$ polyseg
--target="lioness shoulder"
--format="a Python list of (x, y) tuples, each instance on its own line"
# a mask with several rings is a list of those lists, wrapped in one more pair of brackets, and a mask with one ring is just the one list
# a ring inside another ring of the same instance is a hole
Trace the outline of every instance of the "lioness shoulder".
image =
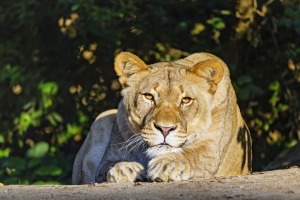
[(110, 120), (106, 120), (107, 115), (102, 115), (94, 123), (88, 136), (76, 158), (73, 170), (73, 184), (81, 184), (93, 182), (132, 182), (141, 180), (164, 181), (177, 181), (197, 178), (241, 175), (250, 173), (252, 159), (250, 134), (238, 107), (235, 93), (230, 80), (228, 66), (219, 58), (209, 53), (195, 53), (183, 59), (172, 62), (163, 62), (147, 65), (137, 56), (128, 52), (122, 52), (115, 58), (115, 69), (122, 87), (122, 94), (123, 98), (119, 104), (117, 113), (110, 116)]

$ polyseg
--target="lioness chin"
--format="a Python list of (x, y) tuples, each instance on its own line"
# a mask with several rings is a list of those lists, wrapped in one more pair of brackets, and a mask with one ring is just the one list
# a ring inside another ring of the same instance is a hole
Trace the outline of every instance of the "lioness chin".
[(92, 126), (90, 132), (75, 159), (73, 171), (73, 184), (82, 184), (98, 182), (130, 182), (147, 180), (158, 181), (181, 181), (195, 178), (229, 176), (248, 174), (251, 172), (251, 141), (250, 134), (238, 107), (235, 93), (231, 84), (228, 67), (220, 58), (208, 53), (195, 53), (183, 59), (172, 62), (161, 62), (150, 65), (146, 65), (139, 57), (127, 52), (122, 52), (115, 58), (115, 70), (123, 87), (122, 92), (123, 98), (120, 103), (117, 110), (109, 110), (99, 115)]

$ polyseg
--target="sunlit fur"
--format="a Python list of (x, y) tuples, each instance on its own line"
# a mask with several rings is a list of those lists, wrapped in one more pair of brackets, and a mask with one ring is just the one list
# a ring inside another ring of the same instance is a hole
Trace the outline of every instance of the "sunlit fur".
[(74, 164), (73, 183), (77, 184), (81, 183), (110, 181), (117, 182), (130, 182), (142, 179), (149, 179), (155, 181), (175, 181), (186, 180), (201, 177), (215, 177), (247, 174), (251, 172), (251, 141), (250, 134), (240, 112), (230, 79), (228, 67), (220, 58), (208, 53), (195, 53), (185, 58), (172, 62), (163, 62), (147, 65), (137, 56), (127, 52), (122, 52), (115, 58), (115, 70), (122, 86), (122, 94), (123, 98), (119, 104), (118, 111), (115, 115), (115, 121), (111, 115), (108, 121), (104, 115), (95, 121), (85, 142), (77, 156)]

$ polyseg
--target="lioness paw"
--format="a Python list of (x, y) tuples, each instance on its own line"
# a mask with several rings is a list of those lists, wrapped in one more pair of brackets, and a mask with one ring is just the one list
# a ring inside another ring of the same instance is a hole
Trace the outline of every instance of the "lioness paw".
[(184, 163), (183, 161), (165, 157), (167, 156), (161, 156), (152, 160), (149, 164), (148, 174), (148, 178), (149, 178), (153, 181), (159, 182), (174, 181), (189, 180), (187, 179), (191, 178), (190, 174), (190, 166), (188, 163)]
[(142, 180), (141, 181), (145, 179), (145, 172), (144, 167), (140, 164), (136, 162), (120, 162), (116, 164), (108, 171), (107, 176), (107, 182), (134, 182), (140, 180)]

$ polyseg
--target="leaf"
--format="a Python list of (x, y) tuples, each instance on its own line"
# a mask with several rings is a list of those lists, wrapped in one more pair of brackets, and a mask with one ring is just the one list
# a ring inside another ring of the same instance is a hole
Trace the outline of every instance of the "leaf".
[(9, 157), (7, 158), (3, 161), (1, 163), (1, 168), (6, 168), (15, 169), (15, 173), (16, 171), (19, 175), (20, 173), (20, 172), (26, 169), (26, 164), (25, 159), (17, 157)]
[(43, 166), (39, 168), (35, 171), (36, 175), (43, 176), (58, 176), (62, 174), (62, 170), (61, 168), (54, 165), (46, 165), (48, 166)]
[(4, 149), (2, 149), (4, 150), (0, 149), (0, 158), (3, 157), (8, 157), (10, 153), (11, 149), (8, 147)]
[(277, 81), (272, 82), (269, 86), (269, 89), (272, 91), (279, 91), (280, 87), (280, 83)]
[(26, 110), (30, 108), (34, 103), (35, 102), (31, 101), (27, 103), (23, 106), (23, 109)]
[(58, 90), (58, 87), (57, 83), (53, 82), (48, 82), (44, 83), (40, 83), (39, 85), (39, 88), (43, 94), (51, 95), (52, 96), (56, 94)]
[(251, 91), (254, 96), (257, 96), (265, 94), (264, 93), (264, 91), (259, 87), (253, 84), (251, 84)]
[(25, 130), (27, 130), (27, 129), (29, 126), (31, 122), (31, 116), (26, 112), (22, 112), (20, 116), (20, 124), (24, 127), (21, 127)]
[(237, 92), (238, 99), (245, 100), (249, 98), (250, 91), (246, 89), (243, 88)]
[(18, 177), (12, 176), (10, 176), (6, 178), (3, 180), (3, 183), (6, 185), (13, 185), (11, 184), (15, 185), (20, 183), (20, 179)]
[(28, 163), (28, 167), (29, 169), (33, 168), (37, 166), (41, 163), (41, 159), (39, 158), (34, 158), (30, 159)]
[(79, 122), (82, 124), (86, 123), (87, 121), (88, 123), (88, 118), (83, 112), (79, 111), (78, 113), (79, 117)]
[(1, 132), (0, 135), (0, 143), (4, 143), (4, 136)]
[(74, 11), (78, 10), (79, 6), (79, 4), (74, 4), (71, 8), (72, 11)]
[(53, 116), (54, 115), (48, 115), (47, 118), (51, 124), (51, 125), (56, 126), (57, 126), (57, 123)]
[(43, 112), (42, 110), (36, 110), (38, 111), (34, 111), (31, 113), (31, 117), (34, 118), (38, 118), (42, 116)]
[(60, 115), (56, 112), (53, 112), (52, 115), (57, 122), (62, 122), (63, 120), (64, 119), (60, 116), (62, 115)]
[(265, 92), (262, 89), (255, 85), (251, 83), (244, 85), (237, 93), (237, 94), (239, 98), (240, 99), (244, 100), (249, 98), (252, 97), (258, 96), (263, 94)]
[(237, 81), (238, 85), (243, 85), (247, 83), (251, 83), (252, 81), (252, 77), (249, 75), (246, 75), (238, 77)]
[(32, 184), (34, 185), (63, 185), (61, 183), (54, 181), (37, 181)]
[(32, 118), (31, 125), (35, 127), (36, 127), (40, 125), (40, 119), (41, 121), (40, 117), (41, 117), (43, 113), (42, 110), (36, 110), (38, 111), (33, 111), (31, 114), (31, 120)]
[(220, 30), (225, 28), (226, 26), (222, 18), (216, 17), (214, 17), (208, 20), (207, 21), (208, 24), (212, 25), (215, 29)]
[(35, 146), (27, 151), (26, 155), (31, 158), (40, 158), (44, 156), (48, 152), (49, 148), (49, 144), (45, 142), (38, 142)]

